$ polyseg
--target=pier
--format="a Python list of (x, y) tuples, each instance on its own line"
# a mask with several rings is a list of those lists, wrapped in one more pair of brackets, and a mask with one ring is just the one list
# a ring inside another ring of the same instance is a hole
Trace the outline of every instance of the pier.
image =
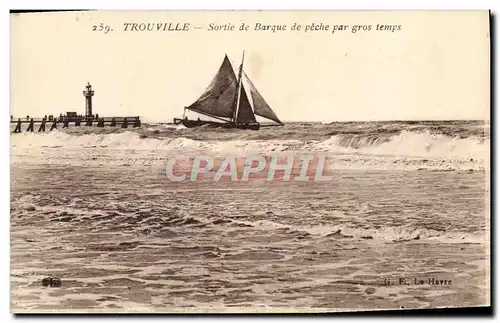
[(92, 98), (94, 95), (94, 91), (89, 82), (83, 92), (85, 99), (85, 115), (79, 115), (75, 112), (66, 112), (66, 115), (60, 114), (58, 118), (51, 115), (47, 116), (34, 118), (29, 116), (22, 118), (15, 118), (11, 116), (10, 124), (17, 124), (13, 132), (18, 133), (22, 132), (22, 124), (28, 124), (27, 132), (45, 132), (46, 130), (51, 131), (59, 128), (67, 128), (71, 125), (77, 127), (83, 126), (90, 127), (94, 126), (99, 127), (106, 127), (104, 126), (126, 128), (131, 127), (136, 128), (141, 126), (140, 117), (136, 116), (104, 117), (100, 117), (99, 114), (93, 114)]

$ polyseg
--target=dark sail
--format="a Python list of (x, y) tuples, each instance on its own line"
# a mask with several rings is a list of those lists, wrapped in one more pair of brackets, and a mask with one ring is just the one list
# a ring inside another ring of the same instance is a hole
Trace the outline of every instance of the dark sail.
[(247, 75), (243, 72), (246, 80), (249, 84), (249, 88), (253, 103), (254, 109), (255, 114), (260, 116), (274, 121), (282, 125), (282, 123), (275, 114), (253, 84)]
[(244, 86), (242, 84), (241, 89), (240, 101), (237, 114), (238, 113), (236, 121), (242, 123), (247, 123), (256, 122), (255, 116), (252, 110), (252, 108), (248, 99)]
[(236, 97), (238, 85), (238, 80), (237, 80), (232, 66), (226, 54), (222, 64), (218, 72), (208, 87), (199, 99), (187, 108), (193, 111), (211, 116), (231, 118), (234, 113), (234, 105)]

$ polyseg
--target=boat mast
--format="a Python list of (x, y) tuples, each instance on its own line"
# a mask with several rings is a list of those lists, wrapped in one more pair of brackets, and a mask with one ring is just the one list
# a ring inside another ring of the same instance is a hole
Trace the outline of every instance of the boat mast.
[(241, 95), (242, 81), (242, 73), (244, 60), (244, 56), (245, 52), (243, 50), (242, 61), (242, 62), (239, 69), (238, 84), (238, 94), (237, 98), (236, 107), (233, 119), (236, 124), (237, 120), (237, 119), (240, 102)]

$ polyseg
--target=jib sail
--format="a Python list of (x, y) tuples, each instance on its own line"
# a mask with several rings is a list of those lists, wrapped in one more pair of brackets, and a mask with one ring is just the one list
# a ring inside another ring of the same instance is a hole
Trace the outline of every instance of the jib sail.
[(245, 72), (243, 72), (245, 79), (249, 86), (250, 96), (251, 94), (253, 105), (254, 110), (253, 112), (257, 115), (269, 119), (278, 123), (283, 124), (278, 118), (274, 112), (269, 106), (262, 96), (258, 91)]

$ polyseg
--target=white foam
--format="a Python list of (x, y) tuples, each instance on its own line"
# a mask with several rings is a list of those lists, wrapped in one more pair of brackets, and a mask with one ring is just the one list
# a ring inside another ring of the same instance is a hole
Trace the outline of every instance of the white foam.
[(410, 225), (404, 226), (389, 226), (378, 228), (361, 228), (343, 224), (330, 226), (326, 225), (316, 226), (310, 226), (306, 225), (302, 226), (298, 226), (283, 224), (267, 220), (261, 220), (247, 224), (260, 227), (264, 227), (268, 229), (281, 229), (286, 228), (299, 231), (304, 231), (312, 235), (318, 235), (328, 237), (329, 235), (337, 232), (345, 237), (360, 240), (365, 240), (369, 239), (375, 242), (421, 241), (426, 242), (463, 243), (484, 243), (484, 236), (482, 232), (473, 233), (469, 233), (457, 231), (443, 231), (421, 228), (416, 228)]
[(489, 147), (489, 140), (485, 140), (473, 137), (462, 139), (458, 137), (451, 137), (443, 135), (435, 135), (428, 132), (412, 132), (404, 131), (397, 136), (393, 137), (390, 141), (369, 147), (362, 147), (361, 152), (379, 155), (405, 156), (426, 157), (443, 157), (448, 158), (453, 157), (474, 158), (481, 159), (487, 156)]
[[(335, 169), (379, 169), (383, 170), (404, 169), (483, 170), (489, 168), (489, 139), (473, 137), (463, 138), (432, 134), (428, 132), (409, 132), (405, 131), (391, 137), (384, 135), (340, 134), (321, 141), (281, 140), (234, 140), (202, 141), (182, 137), (172, 138), (167, 137), (159, 138), (143, 137), (138, 133), (129, 131), (118, 133), (73, 135), (58, 131), (42, 134), (32, 133), (23, 133), (10, 136), (13, 155), (24, 156), (17, 159), (29, 160), (32, 155), (34, 161), (40, 159), (58, 163), (65, 163), (73, 150), (75, 155), (81, 154), (77, 159), (89, 160), (93, 163), (122, 164), (147, 165), (158, 162), (164, 163), (164, 157), (170, 154), (193, 154), (242, 156), (253, 155), (266, 155), (308, 153), (323, 153), (328, 155), (330, 166)], [(59, 154), (53, 150), (60, 150)]]

